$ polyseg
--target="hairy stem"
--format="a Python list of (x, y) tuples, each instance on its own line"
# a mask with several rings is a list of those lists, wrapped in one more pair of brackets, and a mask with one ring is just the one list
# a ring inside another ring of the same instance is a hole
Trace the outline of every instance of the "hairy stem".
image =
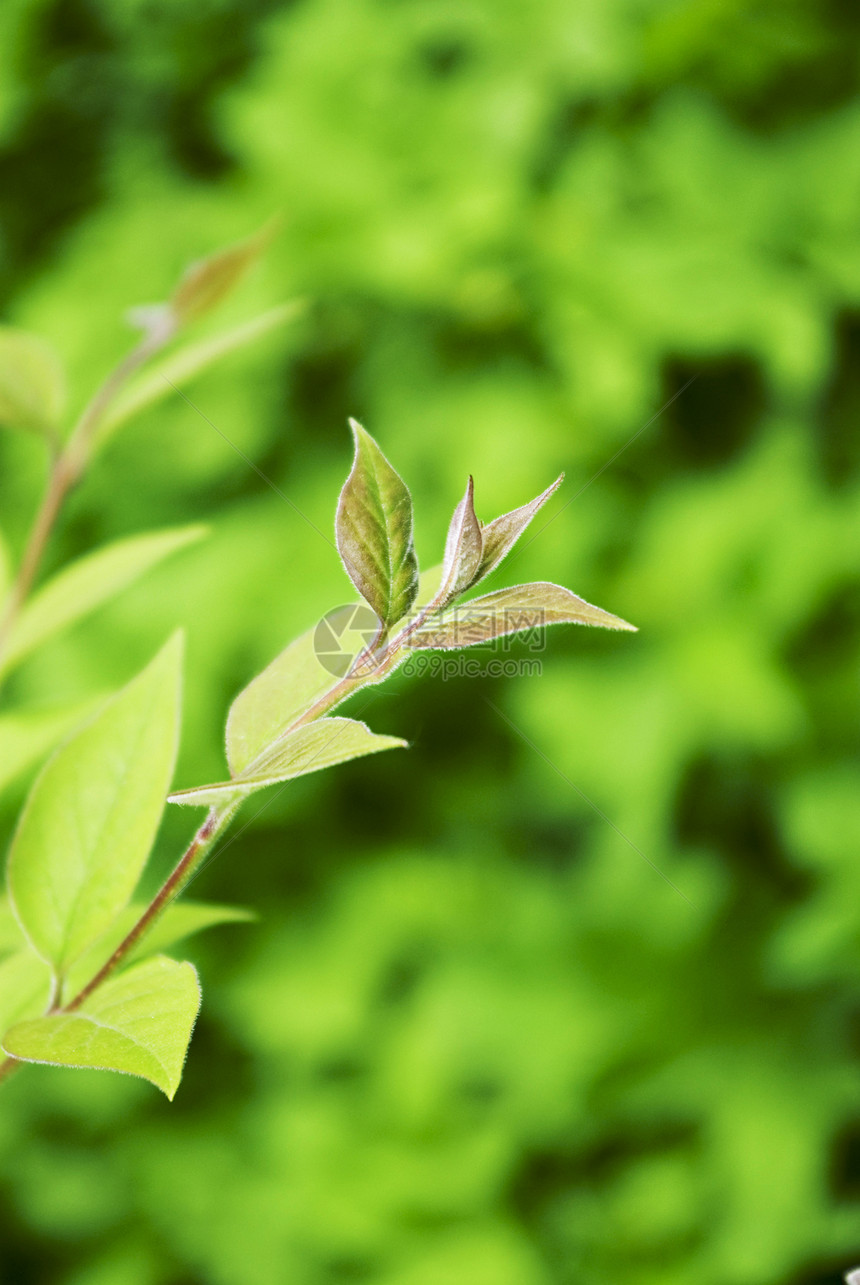
[(105, 413), (128, 379), (172, 337), (172, 328), (165, 327), (147, 334), (108, 376), (83, 411), (65, 448), (54, 455), (43, 497), (30, 531), (24, 553), (14, 582), (0, 617), (0, 659), (18, 615), (32, 589), (58, 516), (69, 493), (80, 480), (89, 462), (95, 434)]
[(232, 804), (222, 809), (212, 808), (181, 858), (139, 918), (108, 959), (88, 983), (67, 1003), (53, 1011), (71, 1012), (79, 1008), (94, 991), (107, 979), (138, 943), (154, 926), (163, 913), (185, 887), (214, 843), (232, 819), (238, 805)]
[(6, 1079), (17, 1070), (25, 1063), (18, 1059), (7, 1057), (0, 1063), (0, 1082)]

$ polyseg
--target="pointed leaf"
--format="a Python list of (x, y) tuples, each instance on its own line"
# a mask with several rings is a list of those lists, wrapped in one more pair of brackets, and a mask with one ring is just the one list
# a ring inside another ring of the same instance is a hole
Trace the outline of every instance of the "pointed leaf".
[(142, 411), (169, 397), (223, 357), (248, 345), (270, 332), (300, 317), (305, 309), (304, 301), (296, 300), (273, 308), (253, 319), (226, 331), (182, 346), (158, 363), (152, 366), (117, 397), (98, 429), (97, 440), (101, 445), (125, 422)]
[(55, 434), (64, 409), (66, 392), (62, 365), (52, 346), (40, 337), (25, 331), (9, 327), (0, 327), (0, 425), (51, 435)]
[(71, 1067), (112, 1070), (139, 1076), (152, 1082), (172, 1100), (180, 1082), (184, 1062), (200, 1003), (200, 991), (196, 971), (190, 963), (179, 963), (164, 956), (155, 956), (106, 981), (81, 1008), (68, 1014), (60, 1012), (16, 1024), (3, 1037), (4, 1052), (22, 1060)]
[(599, 626), (612, 629), (635, 631), (635, 626), (588, 603), (563, 587), (545, 582), (535, 582), (497, 591), (430, 617), (424, 626), (411, 636), (407, 645), (413, 649), (459, 649), (487, 642), (499, 637), (520, 632), (531, 632), (551, 624), (574, 623)]
[(36, 765), (75, 727), (82, 723), (94, 707), (94, 701), (89, 701), (42, 708), (16, 710), (0, 716), (0, 791), (17, 778)]
[(483, 555), (476, 581), (484, 578), (493, 571), (510, 551), (535, 515), (562, 483), (564, 476), (563, 472), (552, 485), (530, 502), (495, 519), (483, 527)]
[(2, 663), (2, 671), (7, 672), (48, 639), (76, 622), (116, 595), (139, 577), (179, 549), (200, 539), (208, 528), (196, 525), (148, 533), (119, 540), (81, 558), (65, 568), (39, 590), (22, 610), (12, 629)]
[[(325, 620), (294, 641), (267, 666), (235, 699), (229, 713), (226, 731), (226, 746), (228, 763), (232, 776), (239, 776), (276, 740), (281, 736), (318, 701), (332, 692), (342, 681), (342, 668), (333, 666), (319, 639), (319, 632)], [(437, 593), (442, 569), (437, 565), (421, 575), (416, 606), (428, 603)], [(368, 613), (363, 604), (352, 604), (356, 613)], [(356, 689), (346, 685), (343, 692), (343, 700)]]
[(188, 324), (216, 307), (234, 288), (252, 265), (260, 258), (271, 242), (276, 230), (276, 224), (270, 223), (253, 235), (191, 264), (182, 277), (170, 300), (174, 317), (179, 325)]
[(356, 421), (350, 420), (356, 447), (353, 467), (341, 493), (337, 509), (336, 530), (338, 549), (351, 580), (385, 627), (394, 624), (409, 612), (418, 591), (418, 566), (413, 544), (412, 502), (408, 488), (389, 463), (372, 437)]
[[(181, 900), (171, 904), (158, 920), (152, 930), (143, 937), (127, 956), (128, 962), (162, 952), (180, 940), (211, 927), (232, 922), (247, 922), (257, 917), (250, 911), (239, 907)], [(69, 998), (79, 992), (95, 975), (138, 920), (148, 904), (139, 901), (126, 907), (111, 926), (70, 968), (64, 987), (64, 997)]]
[(198, 806), (219, 806), (245, 797), (270, 785), (282, 782), (356, 758), (391, 748), (405, 748), (406, 742), (398, 738), (375, 734), (363, 723), (347, 718), (336, 717), (321, 719), (298, 728), (278, 742), (272, 753), (256, 764), (252, 774), (229, 781), (170, 794), (168, 802)]
[(481, 526), (475, 514), (473, 494), (473, 480), (470, 476), (465, 495), (454, 511), (447, 535), (440, 598), (441, 605), (445, 605), (471, 586), (477, 575), (482, 562), (483, 550), (483, 540)]
[(44, 1012), (50, 1001), (52, 986), (52, 975), (50, 967), (29, 948), (23, 948), (8, 956), (0, 962), (0, 1034), (8, 1030), (11, 1025), (26, 1018), (35, 1017)]
[(144, 671), (125, 688), (51, 758), (35, 782), (14, 837), (9, 860), (9, 890), (18, 919), (35, 950), (61, 972), (108, 927), (130, 898), (147, 858), (160, 819), (175, 760), (178, 732), (181, 637), (174, 636)]

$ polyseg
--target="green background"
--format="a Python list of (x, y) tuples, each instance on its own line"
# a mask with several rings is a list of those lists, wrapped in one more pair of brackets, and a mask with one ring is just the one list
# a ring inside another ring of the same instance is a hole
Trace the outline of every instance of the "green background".
[[(346, 416), (360, 417), (414, 488), (419, 556), (432, 565), (469, 471), (482, 519), (526, 501), (565, 468), (568, 482), (534, 526), (553, 520), (492, 584), (550, 578), (638, 624), (639, 635), (552, 630), (539, 677), (393, 680), (361, 716), (413, 745), (253, 799), (244, 830), (195, 884), (195, 895), (250, 905), (260, 922), (221, 928), (187, 947), (201, 971), (205, 1002), (176, 1103), (125, 1077), (32, 1068), (2, 1088), (0, 1280), (41, 1285), (826, 1285), (860, 1258), (860, 800), (857, 777), (860, 544), (860, 133), (858, 9), (840, 0), (6, 0), (0, 8), (0, 294), (3, 318), (51, 337), (68, 362), (77, 405), (130, 342), (124, 309), (164, 297), (184, 264), (283, 212), (284, 229), (268, 257), (218, 315), (219, 326), (297, 294), (309, 299), (305, 319), (204, 377), (117, 437), (67, 509), (51, 563), (139, 529), (205, 519), (213, 532), (34, 659), (7, 686), (6, 705), (82, 699), (126, 682), (179, 623), (190, 635), (180, 787), (222, 776), (222, 717), (233, 694), (292, 637), (351, 594), (327, 536), (350, 455)], [(7, 433), (0, 444), (0, 525), (19, 550), (44, 467), (36, 443)], [(162, 829), (153, 876), (175, 856), (194, 819), (174, 808)], [(5, 837), (28, 784), (21, 776), (0, 798)], [(269, 489), (238, 452), (252, 459), (309, 521)]]

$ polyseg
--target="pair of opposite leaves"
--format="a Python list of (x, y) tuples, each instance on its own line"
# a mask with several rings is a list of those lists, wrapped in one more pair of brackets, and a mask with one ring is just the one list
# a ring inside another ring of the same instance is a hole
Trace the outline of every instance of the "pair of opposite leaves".
[(342, 679), (333, 678), (314, 655), (313, 630), (291, 645), (236, 698), (228, 716), (226, 742), (232, 780), (172, 794), (171, 802), (222, 807), (266, 786), (365, 754), (406, 744), (401, 739), (374, 735), (363, 723), (340, 717), (313, 717), (318, 703), (325, 714), (363, 684), (383, 678), (411, 650), (438, 649), (455, 650), (491, 641), (502, 636), (566, 622), (629, 630), (634, 627), (556, 584), (536, 582), (499, 590), (455, 608), (456, 601), (497, 567), (562, 481), (563, 475), (532, 501), (483, 525), (475, 515), (472, 478), (451, 519), (440, 576), (438, 568), (420, 577), (414, 543), (411, 493), (371, 436), (353, 420), (355, 459), (337, 505), (336, 532), (338, 549), (350, 579), (377, 617), (379, 628), (374, 644), (375, 656), (384, 660), (375, 671), (372, 662)]
[[(45, 959), (74, 991), (110, 950), (105, 938), (129, 902), (151, 846), (175, 758), (178, 725), (179, 645), (175, 638), (127, 688), (53, 757), (34, 785), (10, 852), (9, 885), (17, 917), (33, 949), (12, 957), (12, 970)], [(558, 586), (539, 583), (514, 587), (473, 601), (460, 618), (450, 610), (454, 600), (499, 563), (559, 482), (530, 503), (483, 527), (474, 515), (471, 481), (451, 520), (440, 582), (423, 595), (427, 604), (410, 623), (402, 624), (420, 597), (409, 492), (368, 434), (355, 424), (356, 458), (338, 505), (337, 543), (352, 580), (380, 618), (380, 635), (401, 624), (391, 648), (462, 647), (541, 624), (569, 621), (619, 628), (631, 627)], [(243, 797), (265, 786), (405, 742), (373, 734), (364, 724), (347, 718), (313, 717), (313, 705), (328, 695), (327, 711), (375, 674), (365, 672), (352, 683), (332, 679), (315, 658), (311, 633), (291, 644), (233, 703), (226, 736), (233, 780), (172, 795), (172, 801), (214, 807), (228, 814)], [(108, 980), (81, 1008), (18, 1021), (2, 1037), (6, 1053), (22, 1059), (127, 1071), (152, 1080), (173, 1097), (200, 999), (193, 966), (155, 955)]]

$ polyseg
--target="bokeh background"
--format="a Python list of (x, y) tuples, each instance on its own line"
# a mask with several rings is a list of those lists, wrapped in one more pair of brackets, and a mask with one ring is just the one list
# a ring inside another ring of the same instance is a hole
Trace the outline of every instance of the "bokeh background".
[[(232, 695), (290, 639), (351, 594), (333, 551), (240, 457), (225, 435), (327, 534), (351, 453), (345, 417), (360, 416), (414, 488), (420, 558), (437, 562), (448, 518), (471, 470), (483, 519), (522, 502), (567, 470), (540, 537), (506, 565), (506, 581), (552, 578), (640, 625), (639, 635), (552, 631), (539, 678), (393, 680), (365, 713), (376, 730), (406, 734), (413, 748), (311, 777), (247, 810), (250, 824), (199, 879), (194, 894), (251, 906), (260, 921), (216, 930), (186, 948), (202, 972), (204, 1005), (176, 1103), (125, 1077), (33, 1068), (2, 1089), (0, 1280), (21, 1285), (826, 1285), (860, 1258), (860, 796), (857, 773), (860, 616), (860, 104), (857, 97), (860, 11), (843, 0), (7, 0), (0, 7), (0, 316), (48, 335), (67, 359), (77, 404), (130, 343), (124, 310), (164, 297), (184, 263), (284, 213), (278, 243), (213, 323), (220, 326), (295, 295), (309, 300), (304, 319), (224, 364), (129, 427), (102, 456), (66, 511), (52, 564), (128, 532), (204, 519), (212, 532), (22, 669), (5, 693), (6, 706), (79, 702), (124, 683), (178, 623), (190, 635), (180, 786), (221, 776), (223, 716)], [(0, 527), (19, 550), (44, 467), (35, 443), (6, 433), (0, 445)], [(163, 828), (154, 874), (174, 856), (194, 819), (174, 809)], [(33, 767), (5, 784), (0, 809), (7, 837)]]

